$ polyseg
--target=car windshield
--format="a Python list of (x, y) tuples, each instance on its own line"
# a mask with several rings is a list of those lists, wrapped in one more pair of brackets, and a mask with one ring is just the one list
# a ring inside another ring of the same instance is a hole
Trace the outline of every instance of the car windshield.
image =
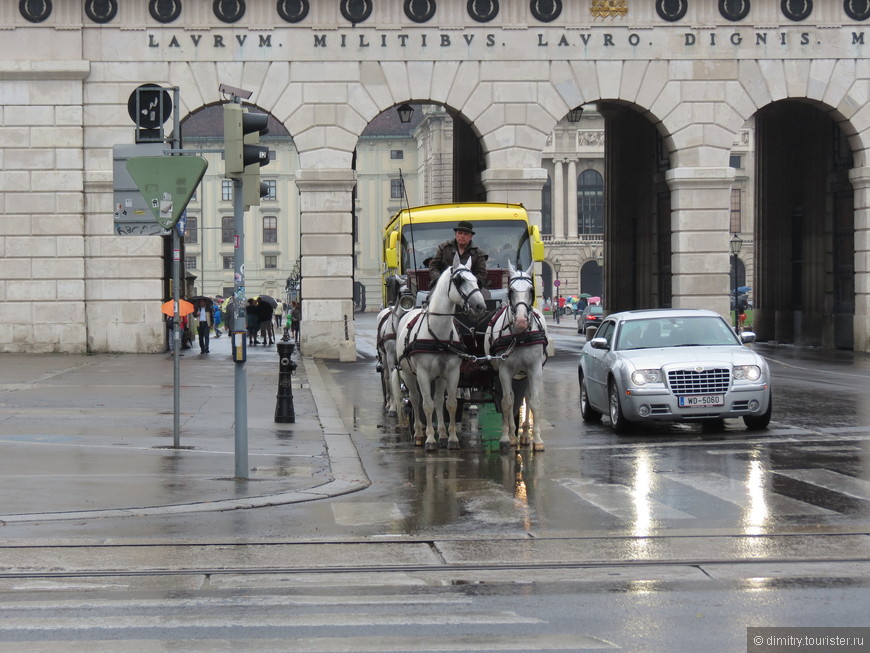
[(616, 345), (616, 350), (624, 350), (669, 347), (705, 346), (732, 346), (741, 344), (734, 331), (721, 318), (714, 316), (698, 316), (694, 317), (663, 317), (625, 321), (620, 328)]

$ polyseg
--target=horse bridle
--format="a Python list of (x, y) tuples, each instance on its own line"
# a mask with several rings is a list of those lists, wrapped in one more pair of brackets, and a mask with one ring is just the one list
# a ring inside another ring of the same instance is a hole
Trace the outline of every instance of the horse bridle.
[(482, 292), (478, 284), (476, 282), (472, 291), (468, 293), (463, 292), (463, 273), (468, 272), (469, 274), (473, 274), (468, 268), (460, 267), (451, 271), (450, 281), (456, 289), (463, 301), (462, 310), (467, 313), (469, 300), (476, 292), (481, 294), (482, 299), (483, 297)]
[(524, 274), (522, 275), (511, 278), (508, 284), (508, 293), (509, 305), (513, 315), (516, 315), (518, 306), (525, 306), (527, 310), (528, 315), (532, 316), (532, 306), (526, 302), (520, 302), (514, 303), (511, 296), (511, 292), (513, 289), (514, 283), (518, 281), (523, 281), (527, 282), (531, 285), (532, 283), (531, 278)]

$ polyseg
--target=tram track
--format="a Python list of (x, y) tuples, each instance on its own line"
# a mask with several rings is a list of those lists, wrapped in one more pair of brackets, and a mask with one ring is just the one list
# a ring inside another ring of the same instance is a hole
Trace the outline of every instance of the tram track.
[(618, 536), (482, 539), (430, 539), (373, 541), (356, 539), (294, 542), (223, 542), (174, 544), (152, 543), (29, 545), (0, 545), (0, 580), (176, 576), (191, 576), (435, 574), (439, 576), (491, 575), (534, 580), (535, 575), (547, 572), (620, 571), (686, 568), (701, 569), (722, 566), (745, 570), (748, 577), (758, 569), (778, 569), (777, 575), (797, 573), (802, 568), (822, 568), (825, 575), (870, 579), (870, 529), (844, 532), (810, 533), (806, 532), (750, 536), (733, 534), (632, 537)]

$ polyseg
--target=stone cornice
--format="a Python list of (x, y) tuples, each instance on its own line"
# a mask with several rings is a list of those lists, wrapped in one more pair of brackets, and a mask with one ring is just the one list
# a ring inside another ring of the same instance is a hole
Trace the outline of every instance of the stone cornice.
[(83, 80), (90, 75), (90, 62), (85, 60), (77, 60), (75, 61), (0, 61), (0, 79), (9, 80), (17, 80), (21, 79), (32, 80)]

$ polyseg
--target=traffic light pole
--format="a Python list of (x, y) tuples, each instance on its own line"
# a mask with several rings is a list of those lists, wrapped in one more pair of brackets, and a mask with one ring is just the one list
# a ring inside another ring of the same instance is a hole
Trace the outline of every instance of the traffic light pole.
[[(234, 221), (235, 235), (234, 268), (234, 305), (235, 317), (233, 321), (233, 338), (241, 338), (241, 343), (234, 343), (244, 352), (246, 332), (246, 298), (244, 271), (244, 218), (243, 183), (241, 178), (233, 178)], [(239, 479), (248, 479), (247, 390), (245, 360), (235, 362), (235, 477)]]
[(259, 145), (259, 135), (267, 133), (268, 115), (246, 111), (241, 105), (239, 94), (250, 97), (250, 92), (221, 85), (221, 92), (231, 92), (232, 100), (224, 105), (224, 149), (225, 177), (233, 180), (233, 198), (235, 231), (234, 282), (233, 358), (236, 364), (235, 375), (235, 478), (248, 479), (247, 386), (245, 365), (246, 359), (246, 302), (244, 249), (244, 213), (247, 206), (259, 204), (262, 190), (259, 178), (259, 167), (269, 164), (269, 149)]

